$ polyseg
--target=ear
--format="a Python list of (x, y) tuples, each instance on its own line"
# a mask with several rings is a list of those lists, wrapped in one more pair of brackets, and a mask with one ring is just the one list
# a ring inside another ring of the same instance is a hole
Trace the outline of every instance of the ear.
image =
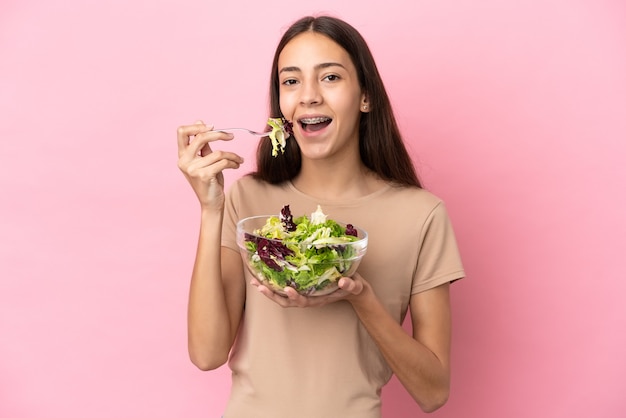
[(366, 94), (363, 94), (361, 98), (360, 109), (360, 111), (364, 113), (368, 113), (370, 111), (370, 107), (368, 98)]

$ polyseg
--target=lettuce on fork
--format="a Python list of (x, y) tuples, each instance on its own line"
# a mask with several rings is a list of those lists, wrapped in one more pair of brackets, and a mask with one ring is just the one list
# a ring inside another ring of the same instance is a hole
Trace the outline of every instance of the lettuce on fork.
[(292, 123), (283, 118), (269, 118), (267, 123), (273, 130), (268, 134), (272, 144), (272, 156), (276, 157), (279, 151), (284, 154), (284, 149), (286, 145), (286, 139), (290, 137), (293, 133), (293, 127)]

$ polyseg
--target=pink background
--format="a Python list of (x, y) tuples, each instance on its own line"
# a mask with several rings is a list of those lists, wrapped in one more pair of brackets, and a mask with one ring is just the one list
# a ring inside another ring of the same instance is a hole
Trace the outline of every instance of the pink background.
[[(403, 130), (427, 187), (446, 200), (458, 235), (469, 278), (453, 286), (454, 322), (452, 397), (446, 406), (431, 416), (483, 418), (552, 417), (626, 417), (626, 315), (623, 264), (626, 241), (626, 7), (622, 0), (535, 0), (319, 1), (313, 6), (283, 1), (32, 1), (4, 0), (0, 7), (0, 414), (1, 418), (219, 417), (229, 390), (228, 368), (205, 374), (193, 368), (186, 355), (185, 308), (198, 224), (198, 203), (176, 167), (176, 127), (200, 119), (222, 126), (236, 125), (262, 129), (266, 116), (267, 81), (272, 52), (286, 24), (305, 13), (328, 11), (353, 23), (369, 41), (386, 83)], [(394, 379), (384, 393), (384, 417), (399, 418), (422, 415)], [(243, 170), (227, 173), (229, 183), (251, 168), (254, 140), (243, 135), (226, 145), (249, 160)]]

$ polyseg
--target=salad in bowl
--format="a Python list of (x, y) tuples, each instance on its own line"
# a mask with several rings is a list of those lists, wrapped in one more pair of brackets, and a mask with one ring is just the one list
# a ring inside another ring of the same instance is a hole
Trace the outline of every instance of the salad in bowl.
[(350, 224), (341, 223), (327, 218), (320, 206), (309, 216), (293, 218), (288, 205), (283, 207), (278, 216), (269, 215), (248, 217), (239, 221), (237, 225), (237, 242), (247, 267), (257, 279), (277, 293), (285, 295), (284, 290), (287, 286), (294, 288), (298, 293), (308, 296), (328, 294), (338, 289), (338, 278), (351, 276), (356, 270), (367, 249), (368, 239), (367, 232)]

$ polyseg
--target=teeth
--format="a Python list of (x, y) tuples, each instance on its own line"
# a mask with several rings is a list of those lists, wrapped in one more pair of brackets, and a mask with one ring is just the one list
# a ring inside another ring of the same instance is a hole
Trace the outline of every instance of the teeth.
[(331, 119), (327, 117), (316, 117), (314, 118), (308, 118), (300, 119), (300, 122), (306, 124), (315, 124), (325, 122)]

